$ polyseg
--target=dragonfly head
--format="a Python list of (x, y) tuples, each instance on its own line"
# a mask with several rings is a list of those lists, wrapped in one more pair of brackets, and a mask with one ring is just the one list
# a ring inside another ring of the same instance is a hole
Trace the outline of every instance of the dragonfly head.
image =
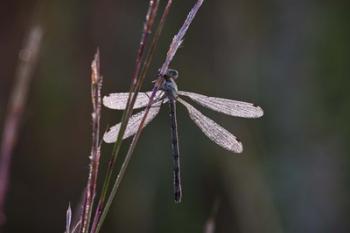
[(164, 76), (165, 79), (170, 79), (168, 78), (177, 79), (179, 74), (177, 70), (173, 69), (168, 69), (165, 75)]

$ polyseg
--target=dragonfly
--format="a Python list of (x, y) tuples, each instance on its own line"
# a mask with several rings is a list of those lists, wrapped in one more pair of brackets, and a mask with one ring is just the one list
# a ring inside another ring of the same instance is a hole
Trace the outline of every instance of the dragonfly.
[[(171, 129), (171, 142), (173, 162), (173, 184), (175, 203), (181, 202), (182, 196), (182, 189), (180, 171), (180, 156), (177, 121), (176, 114), (176, 103), (179, 102), (186, 108), (190, 117), (193, 121), (210, 140), (227, 150), (236, 153), (240, 153), (244, 150), (241, 141), (227, 130), (211, 119), (203, 114), (182, 98), (185, 97), (190, 99), (200, 105), (209, 109), (231, 116), (246, 118), (260, 118), (264, 113), (262, 108), (254, 104), (246, 102), (214, 97), (210, 97), (196, 93), (184, 91), (179, 91), (175, 81), (179, 75), (178, 71), (169, 68), (165, 74), (161, 77), (163, 81), (155, 97), (144, 123), (144, 126), (148, 125), (158, 114), (162, 105), (168, 102), (169, 108), (170, 123)], [(103, 97), (103, 105), (108, 108), (116, 110), (125, 110), (129, 94), (128, 92), (122, 92), (120, 93), (112, 93)], [(128, 138), (136, 134), (146, 110), (143, 110), (131, 116), (122, 139)], [(145, 108), (148, 104), (152, 92), (138, 92), (133, 109), (138, 109)], [(103, 136), (103, 140), (107, 143), (115, 143), (122, 123), (118, 123), (110, 128)]]

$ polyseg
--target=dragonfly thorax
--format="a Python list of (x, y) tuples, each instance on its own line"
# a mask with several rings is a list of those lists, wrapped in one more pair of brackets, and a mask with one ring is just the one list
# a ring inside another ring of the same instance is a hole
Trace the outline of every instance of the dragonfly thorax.
[(169, 100), (176, 100), (176, 99), (178, 95), (178, 89), (177, 85), (174, 80), (173, 78), (165, 78), (165, 79), (162, 85), (161, 90), (163, 90), (164, 91), (166, 95)]
[(176, 83), (174, 80), (178, 78), (178, 71), (173, 69), (168, 69), (165, 75), (163, 76), (164, 80), (164, 81), (160, 89), (164, 91), (166, 95), (166, 97), (170, 100), (176, 100), (176, 99), (178, 95), (178, 88)]

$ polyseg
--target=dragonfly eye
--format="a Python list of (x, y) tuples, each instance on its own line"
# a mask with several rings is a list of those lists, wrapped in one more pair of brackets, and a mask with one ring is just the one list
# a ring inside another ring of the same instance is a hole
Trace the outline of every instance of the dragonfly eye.
[(178, 77), (178, 71), (174, 69), (168, 69), (166, 75), (165, 73), (166, 78), (170, 78), (177, 79)]

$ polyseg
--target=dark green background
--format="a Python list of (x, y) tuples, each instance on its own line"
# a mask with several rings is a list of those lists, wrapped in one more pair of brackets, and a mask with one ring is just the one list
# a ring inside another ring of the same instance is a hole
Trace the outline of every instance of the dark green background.
[[(144, 131), (102, 232), (201, 232), (215, 201), (221, 200), (216, 218), (217, 232), (257, 233), (304, 232), (350, 232), (349, 174), (350, 104), (349, 56), (350, 52), (349, 1), (275, 0), (260, 1), (256, 0), (214, 1), (207, 0), (201, 8), (172, 64), (181, 73), (178, 82), (179, 89), (256, 103), (264, 108), (265, 116), (256, 120), (233, 118), (198, 107), (204, 113), (214, 119), (241, 139), (244, 146), (243, 156), (239, 156), (229, 153), (206, 138), (188, 117), (185, 108), (178, 106), (178, 115), (184, 196), (182, 205), (174, 204), (172, 191), (170, 137), (167, 107)], [(26, 34), (33, 22), (40, 22), (44, 30), (42, 49), (31, 87), (13, 160), (6, 212), (8, 217), (4, 232), (64, 232), (65, 212), (69, 202), (77, 208), (87, 178), (91, 136), (90, 111), (90, 63), (98, 45), (101, 52), (101, 71), (104, 77), (103, 93), (126, 91), (129, 86), (145, 13), (148, 5), (147, 1), (70, 1), (12, 1), (0, 3), (0, 120), (2, 129), (7, 104), (13, 83), (19, 51)], [(163, 61), (172, 36), (176, 33), (195, 1), (179, 1), (175, 0), (161, 39), (152, 68), (143, 89), (149, 90), (157, 69)], [(122, 114), (103, 108), (103, 129), (119, 121)], [(102, 146), (104, 163), (110, 154), (111, 145)], [(127, 140), (122, 150), (124, 155), (131, 141)]]

